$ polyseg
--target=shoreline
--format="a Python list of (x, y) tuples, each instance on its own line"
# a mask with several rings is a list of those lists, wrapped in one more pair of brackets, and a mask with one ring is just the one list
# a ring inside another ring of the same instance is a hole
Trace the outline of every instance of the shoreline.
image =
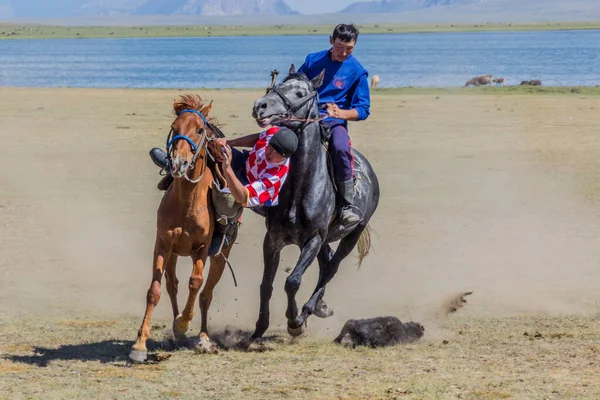
[[(580, 96), (584, 95), (593, 96), (600, 96), (600, 86), (543, 86), (539, 87), (527, 86), (510, 86), (498, 87), (492, 86), (482, 87), (470, 87), (468, 88), (460, 86), (452, 87), (401, 87), (379, 88), (371, 89), (371, 95), (454, 95), (458, 96), (467, 95), (554, 95)], [(196, 88), (192, 87), (188, 88), (143, 88), (121, 87), (68, 87), (63, 86), (49, 87), (19, 86), (2, 86), (1, 88), (5, 90), (16, 90), (33, 91), (37, 90), (100, 91), (154, 91), (161, 92), (168, 91), (187, 92), (192, 91), (215, 92), (254, 92), (252, 91), (264, 92), (265, 88), (210, 88), (200, 87)]]
[[(180, 25), (150, 26), (146, 25), (126, 26), (77, 26), (12, 23), (8, 22), (0, 22), (0, 40), (29, 39), (133, 38), (174, 38), (197, 37), (277, 36), (294, 36), (329, 35), (334, 26), (330, 24), (308, 25)], [(361, 33), (366, 35), (373, 34), (456, 33), (481, 32), (512, 32), (535, 31), (588, 30), (600, 30), (600, 21), (594, 22), (543, 22), (521, 23), (462, 23), (452, 24), (448, 23), (432, 24), (357, 24)]]

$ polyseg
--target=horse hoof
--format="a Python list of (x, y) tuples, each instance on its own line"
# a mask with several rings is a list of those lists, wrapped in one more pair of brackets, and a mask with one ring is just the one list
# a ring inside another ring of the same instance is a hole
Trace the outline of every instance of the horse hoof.
[(189, 330), (190, 322), (191, 321), (184, 321), (181, 314), (179, 314), (175, 319), (173, 322), (173, 333), (176, 341), (181, 341), (186, 339), (185, 333)]
[(290, 335), (293, 337), (297, 337), (304, 333), (305, 331), (305, 327), (303, 324), (296, 328), (293, 328), (288, 326), (287, 330), (289, 335)]
[(313, 315), (314, 315), (320, 318), (328, 318), (334, 315), (334, 310), (327, 305), (323, 300), (320, 300), (317, 304), (313, 313)]
[(260, 353), (274, 350), (273, 346), (269, 345), (263, 341), (262, 340), (258, 340), (253, 342), (252, 343), (247, 350), (249, 352), (253, 352)]
[(172, 351), (178, 348), (178, 347), (181, 343), (174, 337), (169, 333), (161, 342), (161, 348), (165, 350), (166, 351)]
[(236, 350), (241, 351), (248, 351), (250, 347), (254, 341), (250, 338), (245, 338), (241, 340), (234, 346), (235, 351)]
[(132, 349), (129, 355), (129, 359), (133, 362), (138, 363), (142, 363), (146, 361), (148, 353), (144, 350), (140, 350)]
[(200, 338), (199, 342), (194, 346), (194, 350), (195, 350), (197, 354), (218, 354), (218, 349), (216, 345), (209, 340), (211, 339), (205, 338)]

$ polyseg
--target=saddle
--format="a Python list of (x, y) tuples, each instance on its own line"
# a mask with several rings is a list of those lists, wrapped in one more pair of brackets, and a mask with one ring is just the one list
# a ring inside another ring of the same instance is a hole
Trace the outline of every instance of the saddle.
[(321, 141), (324, 145), (328, 145), (329, 141), (331, 137), (331, 131), (327, 125), (326, 125), (321, 121), (319, 124), (321, 139)]

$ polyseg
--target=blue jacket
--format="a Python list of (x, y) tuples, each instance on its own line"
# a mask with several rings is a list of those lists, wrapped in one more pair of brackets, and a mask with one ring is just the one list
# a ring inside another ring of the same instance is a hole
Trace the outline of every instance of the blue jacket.
[(356, 109), (358, 113), (358, 120), (364, 120), (370, 115), (370, 96), (368, 80), (368, 73), (353, 55), (350, 55), (343, 63), (331, 61), (329, 54), (330, 50), (325, 50), (320, 52), (309, 54), (306, 58), (304, 64), (296, 71), (306, 75), (309, 79), (313, 79), (325, 68), (325, 73), (323, 85), (317, 89), (319, 96), (319, 107), (327, 103), (333, 103), (337, 104), (339, 108), (345, 110)]

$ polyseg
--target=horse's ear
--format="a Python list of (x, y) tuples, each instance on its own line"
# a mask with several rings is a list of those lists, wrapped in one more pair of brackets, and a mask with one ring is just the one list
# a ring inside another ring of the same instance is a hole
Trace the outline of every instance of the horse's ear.
[(201, 110), (200, 112), (207, 118), (212, 108), (212, 105), (213, 101), (211, 100), (209, 104), (205, 105)]
[(291, 64), (289, 71), (289, 73), (287, 74), (291, 75), (296, 73), (296, 70), (294, 64)]
[(323, 69), (320, 74), (311, 80), (311, 81), (313, 88), (319, 88), (323, 83), (325, 73), (325, 69)]

